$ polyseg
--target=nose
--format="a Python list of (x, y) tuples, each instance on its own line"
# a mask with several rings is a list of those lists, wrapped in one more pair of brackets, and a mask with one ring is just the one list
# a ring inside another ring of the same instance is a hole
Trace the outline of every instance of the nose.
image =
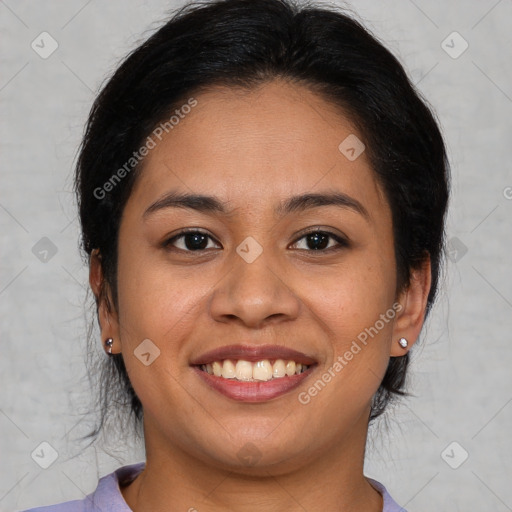
[(234, 257), (235, 261), (231, 269), (214, 290), (210, 303), (210, 313), (215, 320), (221, 322), (237, 322), (247, 327), (255, 329), (260, 328), (270, 323), (276, 323), (295, 319), (299, 315), (301, 302), (275, 264), (270, 267), (270, 262), (264, 252), (254, 261), (249, 263), (236, 254)]

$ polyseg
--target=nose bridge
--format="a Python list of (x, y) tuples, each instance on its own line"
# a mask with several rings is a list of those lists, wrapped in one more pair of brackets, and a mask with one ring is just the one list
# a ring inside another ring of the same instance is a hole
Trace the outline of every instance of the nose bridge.
[(236, 249), (230, 262), (231, 269), (214, 292), (211, 303), (211, 314), (216, 320), (223, 321), (235, 317), (248, 326), (255, 327), (269, 319), (285, 318), (289, 319), (294, 317), (298, 314), (300, 302), (296, 295), (287, 283), (284, 277), (279, 274), (279, 267), (273, 259), (274, 250), (264, 250), (255, 240), (248, 236)]

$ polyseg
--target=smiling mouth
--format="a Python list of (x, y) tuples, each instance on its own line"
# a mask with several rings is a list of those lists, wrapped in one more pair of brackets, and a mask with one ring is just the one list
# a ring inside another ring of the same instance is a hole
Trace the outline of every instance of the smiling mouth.
[(200, 380), (210, 388), (230, 399), (241, 402), (261, 403), (277, 398), (290, 392), (297, 387), (313, 373), (318, 364), (317, 360), (312, 357), (291, 348), (277, 345), (258, 345), (240, 344), (220, 347), (198, 356), (190, 361), (190, 365)]
[(311, 365), (306, 365), (290, 360), (277, 359), (275, 360), (264, 359), (259, 361), (253, 362), (241, 359), (237, 360), (226, 359), (217, 361), (211, 363), (199, 365), (199, 368), (210, 375), (221, 378), (235, 380), (241, 382), (262, 382), (289, 377), (303, 373), (309, 369)]

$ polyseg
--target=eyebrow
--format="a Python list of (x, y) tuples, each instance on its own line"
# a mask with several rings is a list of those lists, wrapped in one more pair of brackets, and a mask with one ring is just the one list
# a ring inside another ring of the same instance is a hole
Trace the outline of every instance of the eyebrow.
[[(369, 222), (370, 216), (367, 210), (360, 202), (344, 193), (340, 192), (329, 192), (327, 193), (309, 193), (290, 197), (277, 205), (274, 211), (277, 216), (281, 217), (287, 214), (301, 212), (310, 209), (323, 206), (336, 206), (342, 208), (351, 210), (361, 215)], [(233, 210), (228, 210), (223, 202), (217, 198), (212, 196), (197, 194), (182, 193), (171, 191), (150, 205), (144, 212), (143, 217), (145, 218), (158, 211), (169, 208), (180, 208), (191, 209), (203, 213), (229, 215), (233, 213)]]

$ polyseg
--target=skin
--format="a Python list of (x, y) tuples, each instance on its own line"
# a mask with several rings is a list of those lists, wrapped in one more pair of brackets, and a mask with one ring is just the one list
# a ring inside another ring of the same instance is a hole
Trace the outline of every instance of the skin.
[[(349, 134), (359, 134), (344, 114), (304, 87), (276, 80), (249, 92), (218, 87), (196, 96), (198, 104), (148, 155), (123, 213), (119, 232), (118, 309), (109, 310), (104, 299), (98, 304), (102, 338), (114, 338), (113, 353), (122, 352), (131, 382), (144, 407), (146, 469), (121, 492), (132, 510), (267, 511), (382, 511), (382, 497), (363, 476), (363, 463), (371, 400), (384, 375), (390, 357), (402, 356), (413, 345), (422, 328), (430, 282), (429, 260), (413, 274), (409, 288), (397, 295), (391, 212), (364, 152), (354, 161), (349, 161), (337, 148)], [(207, 387), (189, 366), (191, 359), (216, 347), (243, 342), (251, 344), (278, 344), (296, 349), (317, 359), (318, 367), (297, 389), (264, 403), (255, 404), (236, 402)], [(305, 406), (298, 401), (298, 393), (305, 391), (351, 347), (351, 342), (398, 301), (403, 309)], [(351, 209), (328, 205), (276, 217), (272, 210), (278, 203), (296, 194), (342, 191), (363, 204), (369, 218)], [(169, 207), (144, 216), (145, 209), (170, 191), (215, 195), (231, 212), (227, 215)], [(183, 237), (165, 248), (164, 242), (187, 227), (198, 228), (212, 236), (203, 252), (188, 250)], [(346, 237), (350, 245), (341, 247), (333, 237), (327, 244), (338, 251), (314, 250), (303, 232), (316, 230)], [(235, 249), (250, 235), (264, 250), (252, 264), (241, 258)], [(147, 367), (133, 353), (142, 340), (150, 338), (161, 354)], [(105, 285), (97, 252), (91, 256), (90, 283), (96, 297)], [(236, 456), (248, 441), (256, 446), (260, 459), (250, 467)], [(410, 346), (404, 350), (396, 341), (406, 337)]]

